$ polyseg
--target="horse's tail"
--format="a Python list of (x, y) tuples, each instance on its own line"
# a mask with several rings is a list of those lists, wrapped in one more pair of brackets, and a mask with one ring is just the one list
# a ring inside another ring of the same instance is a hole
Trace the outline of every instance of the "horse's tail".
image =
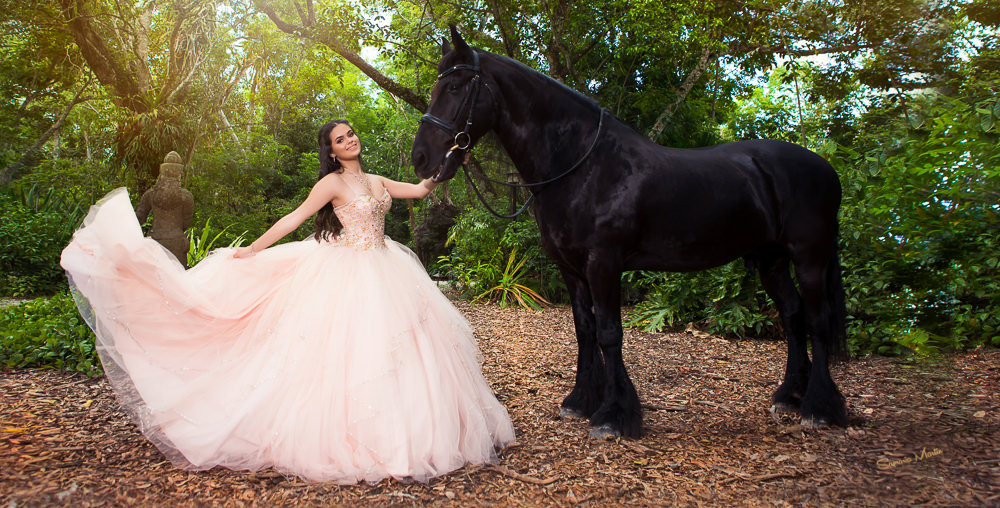
[(826, 277), (827, 300), (830, 304), (829, 323), (829, 341), (827, 345), (831, 358), (840, 359), (849, 359), (849, 351), (847, 345), (845, 293), (842, 280), (841, 266), (838, 250), (835, 246), (827, 266)]

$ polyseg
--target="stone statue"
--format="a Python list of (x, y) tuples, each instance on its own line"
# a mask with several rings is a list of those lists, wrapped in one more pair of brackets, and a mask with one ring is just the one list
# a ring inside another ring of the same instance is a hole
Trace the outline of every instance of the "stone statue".
[(164, 163), (160, 166), (159, 176), (154, 186), (143, 194), (135, 213), (140, 224), (144, 223), (152, 210), (153, 216), (151, 237), (172, 253), (182, 265), (186, 265), (187, 253), (190, 244), (183, 231), (192, 225), (193, 215), (193, 196), (189, 191), (181, 187), (181, 176), (184, 167), (178, 154), (172, 150), (164, 159)]

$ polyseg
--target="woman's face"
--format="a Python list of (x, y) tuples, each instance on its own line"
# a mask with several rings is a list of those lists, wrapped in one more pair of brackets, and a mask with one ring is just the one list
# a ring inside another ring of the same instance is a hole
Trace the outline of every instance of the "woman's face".
[(332, 149), (331, 156), (339, 160), (354, 160), (358, 158), (361, 152), (361, 145), (360, 141), (349, 124), (343, 123), (335, 126), (330, 133), (330, 137)]

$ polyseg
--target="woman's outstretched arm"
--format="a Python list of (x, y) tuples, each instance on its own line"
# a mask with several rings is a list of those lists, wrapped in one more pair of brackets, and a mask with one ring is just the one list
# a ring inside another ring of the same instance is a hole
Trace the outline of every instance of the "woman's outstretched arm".
[(426, 179), (416, 184), (395, 181), (381, 176), (377, 176), (392, 198), (396, 198), (411, 199), (422, 198), (428, 195), (438, 184), (430, 179)]
[(235, 258), (243, 258), (248, 257), (270, 246), (297, 228), (307, 219), (317, 212), (324, 206), (334, 200), (341, 191), (342, 181), (338, 175), (328, 175), (316, 183), (305, 200), (294, 210), (280, 219), (262, 235), (248, 246), (238, 248), (234, 254)]

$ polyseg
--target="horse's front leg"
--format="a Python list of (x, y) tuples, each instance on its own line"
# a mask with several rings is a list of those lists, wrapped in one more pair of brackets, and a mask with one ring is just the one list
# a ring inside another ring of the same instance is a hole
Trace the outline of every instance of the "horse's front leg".
[(601, 406), (604, 389), (604, 362), (596, 341), (595, 319), (590, 289), (585, 280), (564, 268), (562, 273), (570, 295), (578, 347), (577, 365), (575, 383), (571, 392), (562, 402), (560, 414), (564, 417), (588, 418)]
[(620, 302), (621, 294), (621, 266), (614, 254), (598, 255), (593, 256), (587, 271), (588, 280), (594, 305), (597, 341), (603, 357), (605, 378), (603, 402), (600, 407), (591, 417), (591, 436), (600, 438), (625, 437), (638, 437), (641, 433), (641, 406), (637, 393), (625, 367), (622, 354), (623, 333)]

